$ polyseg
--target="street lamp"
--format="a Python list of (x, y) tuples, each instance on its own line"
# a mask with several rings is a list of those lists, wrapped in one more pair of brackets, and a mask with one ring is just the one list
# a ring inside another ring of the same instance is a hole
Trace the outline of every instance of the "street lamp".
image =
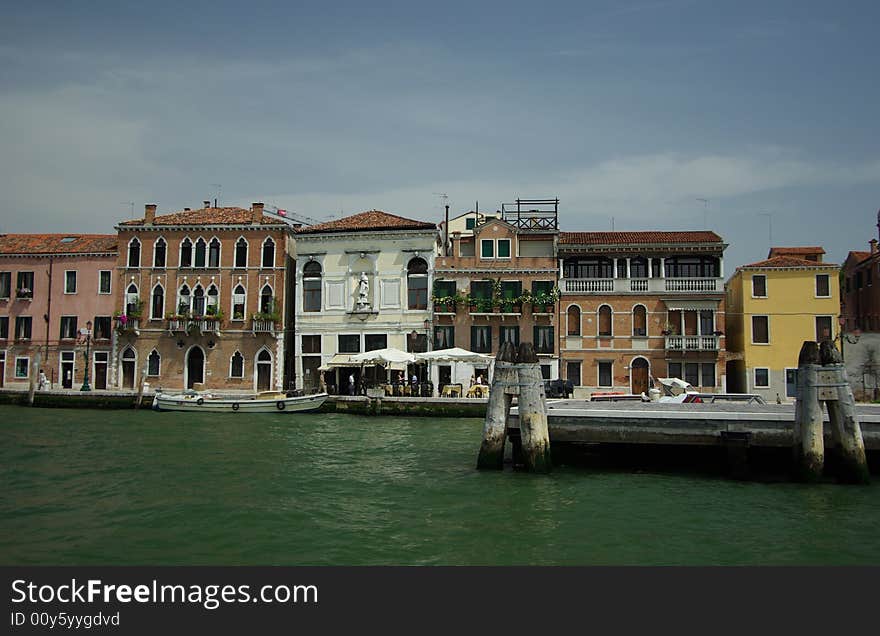
[(84, 380), (80, 391), (91, 391), (91, 388), (89, 384), (89, 370), (90, 348), (90, 344), (92, 333), (92, 321), (87, 321), (86, 326), (85, 340), (86, 342), (86, 349), (84, 354), (85, 358), (85, 363)]

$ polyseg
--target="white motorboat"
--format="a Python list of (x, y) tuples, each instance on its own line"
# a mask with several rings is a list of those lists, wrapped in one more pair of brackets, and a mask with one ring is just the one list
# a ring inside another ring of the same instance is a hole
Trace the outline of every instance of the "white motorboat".
[(194, 391), (181, 394), (173, 394), (157, 393), (154, 398), (152, 408), (158, 411), (193, 411), (241, 413), (269, 413), (306, 412), (318, 410), (328, 398), (328, 393), (289, 397), (283, 392), (270, 391), (260, 393), (252, 397), (227, 397), (215, 396), (209, 393), (199, 393)]

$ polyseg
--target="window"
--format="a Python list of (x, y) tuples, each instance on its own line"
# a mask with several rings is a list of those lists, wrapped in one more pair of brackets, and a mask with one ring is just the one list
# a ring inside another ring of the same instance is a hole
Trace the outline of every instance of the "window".
[(246, 292), (244, 287), (240, 284), (237, 284), (233, 291), (232, 304), (232, 320), (244, 320), (245, 316), (246, 298)]
[(99, 287), (98, 294), (111, 294), (111, 270), (99, 270)]
[(153, 261), (153, 268), (166, 268), (166, 260), (167, 244), (164, 238), (160, 237), (154, 242)]
[(28, 340), (31, 338), (32, 318), (28, 316), (18, 316), (15, 320), (15, 338), (19, 340)]
[(630, 265), (630, 278), (648, 278), (648, 263), (647, 259), (641, 257), (631, 258)]
[(360, 353), (360, 339), (359, 335), (338, 335), (338, 353)]
[(412, 310), (427, 309), (428, 295), (428, 266), (426, 260), (419, 258), (414, 258), (408, 263), (407, 274), (408, 309)]
[(627, 262), (625, 258), (618, 258), (617, 261), (617, 278), (628, 278)]
[(699, 363), (684, 363), (684, 380), (693, 386), (699, 386)]
[(816, 297), (830, 297), (830, 291), (829, 274), (817, 274), (816, 277)]
[(532, 281), (532, 296), (537, 296), (542, 294), (549, 295), (553, 291), (554, 283), (553, 281)]
[(11, 298), (11, 272), (0, 272), (0, 299), (7, 299)]
[(665, 276), (671, 278), (718, 278), (720, 270), (718, 258), (709, 256), (676, 256), (672, 257), (666, 257), (664, 261), (665, 267)]
[(161, 320), (164, 316), (164, 288), (160, 285), (156, 285), (153, 290), (152, 294), (151, 313), (151, 318), (154, 320)]
[(581, 386), (581, 362), (577, 361), (570, 361), (566, 363), (566, 379), (575, 386)]
[(439, 298), (450, 297), (454, 296), (457, 292), (455, 281), (437, 280), (434, 284), (434, 296)]
[(31, 299), (33, 298), (34, 284), (34, 276), (33, 272), (27, 272), (23, 271), (17, 273), (16, 298)]
[(768, 316), (752, 316), (752, 344), (769, 344), (769, 320)]
[(8, 316), (2, 316), (0, 319), (0, 340), (7, 340), (9, 336), (9, 320)]
[(786, 392), (786, 397), (797, 397), (797, 368), (785, 368)]
[(219, 306), (219, 292), (217, 286), (211, 283), (207, 291), (206, 315), (211, 316), (215, 316), (218, 314)]
[(414, 331), (409, 333), (406, 340), (407, 342), (407, 352), (414, 353), (421, 353), (427, 351), (428, 341), (428, 335)]
[(491, 326), (471, 326), (471, 350), (478, 353), (491, 353), (491, 341), (492, 337), (491, 332)]
[(567, 334), (570, 336), (577, 336), (581, 335), (581, 313), (580, 308), (576, 305), (571, 305), (567, 311)]
[(364, 351), (373, 351), (387, 348), (387, 334), (366, 334), (364, 337)]
[(178, 306), (177, 311), (178, 315), (185, 316), (189, 314), (191, 306), (191, 293), (189, 288), (185, 283), (180, 289), (178, 293)]
[(767, 296), (766, 285), (766, 276), (762, 275), (753, 275), (752, 280), (752, 296), (762, 298)]
[(202, 316), (205, 312), (205, 295), (204, 290), (201, 285), (197, 285), (193, 290), (192, 299), (192, 314), (195, 316)]
[(502, 281), (501, 286), (500, 293), (502, 301), (502, 309), (504, 313), (512, 313), (521, 311), (519, 304), (519, 299), (522, 294), (522, 281)]
[(612, 316), (613, 316), (611, 307), (607, 305), (603, 305), (599, 308), (598, 315), (598, 335), (608, 337), (612, 336)]
[(62, 316), (60, 320), (60, 339), (75, 339), (77, 336), (77, 316)]
[(321, 312), (322, 269), (321, 264), (315, 261), (311, 261), (304, 266), (303, 273), (303, 312)]
[(247, 267), (248, 248), (248, 244), (245, 238), (241, 237), (236, 243), (234, 265), (237, 268), (243, 268)]
[(633, 317), (632, 315), (633, 325), (633, 336), (647, 336), (647, 312), (645, 306), (641, 305), (637, 305), (632, 309)]
[(64, 294), (75, 294), (77, 290), (77, 271), (73, 270), (66, 270), (65, 273), (65, 283)]
[(715, 387), (715, 363), (703, 363), (700, 365), (701, 377), (700, 386), (704, 387)]
[(498, 258), (510, 259), (511, 255), (511, 239), (499, 239), (497, 243), (497, 254)]
[(491, 259), (495, 257), (495, 253), (494, 248), (495, 244), (493, 239), (483, 239), (480, 241), (481, 247), (481, 258), (487, 259)]
[(518, 347), (520, 343), (520, 338), (519, 327), (515, 326), (501, 326), (500, 331), (499, 344), (509, 342), (516, 347)]
[(488, 313), (492, 312), (493, 298), (493, 283), (490, 281), (472, 281), (470, 284), (470, 293), (471, 303), (477, 313)]
[(816, 334), (816, 341), (820, 342), (832, 339), (832, 316), (816, 316), (815, 320)]
[(263, 243), (262, 254), (262, 268), (272, 268), (275, 264), (275, 243), (271, 238), (267, 238)]
[(194, 267), (197, 268), (204, 268), (206, 264), (206, 253), (207, 245), (203, 238), (198, 238), (195, 244)]
[(94, 319), (94, 326), (93, 337), (97, 340), (105, 340), (111, 338), (111, 329), (112, 321), (110, 316), (96, 316)]
[(667, 366), (668, 368), (667, 375), (671, 378), (682, 378), (682, 363), (678, 362), (669, 362)]
[(573, 258), (565, 259), (563, 266), (564, 278), (613, 278), (613, 260), (605, 257), (584, 257), (582, 258)]
[(434, 349), (437, 350), (453, 348), (455, 346), (454, 341), (454, 327), (450, 326), (435, 326), (434, 331)]
[(128, 267), (135, 268), (140, 266), (140, 256), (141, 242), (136, 238), (132, 238), (128, 246)]
[(17, 357), (15, 360), (15, 378), (20, 379), (27, 379), (29, 376), (29, 358), (25, 357)]
[(534, 347), (536, 353), (552, 354), (554, 351), (554, 328), (551, 326), (534, 326)]
[(153, 349), (148, 357), (148, 365), (147, 376), (160, 376), (160, 371), (161, 359), (160, 355), (156, 349)]
[(317, 354), (321, 353), (321, 335), (304, 335), (301, 337), (302, 347), (302, 353), (307, 354)]
[(613, 385), (612, 378), (612, 363), (609, 361), (600, 361), (598, 364), (598, 387), (610, 387)]
[(476, 224), (476, 219), (471, 217), (465, 220), (465, 224), (466, 230), (472, 230), (475, 228)]
[(754, 368), (754, 387), (759, 388), (769, 388), (769, 368)]
[(244, 378), (244, 359), (242, 355), (239, 351), (235, 351), (230, 360), (230, 378)]
[(220, 255), (221, 243), (216, 237), (211, 240), (209, 245), (208, 262), (208, 267), (213, 268), (218, 268), (220, 265)]
[(193, 249), (192, 243), (189, 238), (185, 238), (181, 243), (180, 248), (180, 268), (187, 268), (192, 267)]
[(271, 287), (267, 284), (262, 288), (260, 296), (260, 313), (269, 314), (275, 313), (273, 293)]
[(551, 380), (552, 370), (551, 365), (542, 364), (540, 365), (541, 375), (543, 380)]

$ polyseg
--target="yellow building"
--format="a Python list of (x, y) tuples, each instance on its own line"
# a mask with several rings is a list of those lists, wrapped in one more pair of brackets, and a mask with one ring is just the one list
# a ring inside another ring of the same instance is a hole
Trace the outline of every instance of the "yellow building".
[(795, 397), (798, 354), (804, 341), (833, 339), (836, 335), (839, 310), (838, 266), (823, 262), (824, 250), (820, 247), (772, 247), (766, 260), (739, 267), (726, 285), (727, 301), (727, 342), (728, 350), (727, 375), (729, 392), (757, 393), (769, 401), (791, 401)]

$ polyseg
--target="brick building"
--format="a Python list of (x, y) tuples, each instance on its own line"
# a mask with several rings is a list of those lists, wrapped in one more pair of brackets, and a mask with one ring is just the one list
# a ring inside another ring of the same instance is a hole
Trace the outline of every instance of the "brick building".
[(0, 236), (0, 386), (24, 388), (29, 385), (30, 377), (37, 372), (35, 355), (40, 354), (40, 366), (52, 388), (80, 389), (84, 380), (86, 347), (83, 340), (90, 325), (92, 340), (88, 346), (90, 386), (100, 389), (108, 387), (108, 367), (112, 346), (111, 318), (115, 308), (117, 245), (117, 235), (65, 234), (8, 234)]
[(558, 253), (560, 271), (559, 346), (563, 377), (571, 381), (579, 395), (601, 392), (643, 393), (652, 386), (651, 378), (679, 377), (706, 391), (717, 391), (724, 387), (724, 318), (723, 253), (726, 246), (721, 238), (712, 231), (665, 232), (564, 232), (560, 234)]
[(290, 258), (292, 228), (283, 221), (263, 213), (263, 203), (255, 203), (250, 210), (234, 207), (213, 207), (205, 200), (203, 208), (156, 216), (156, 205), (146, 205), (144, 217), (119, 223), (117, 227), (119, 243), (116, 329), (111, 376), (113, 385), (122, 388), (138, 387), (142, 372), (153, 387), (177, 392), (186, 388), (222, 389), (229, 392), (286, 389), (285, 378), (292, 366), (285, 358), (285, 331), (293, 312), (286, 304), (285, 281)]
[[(880, 332), (880, 255), (877, 238), (871, 238), (868, 251), (850, 251), (842, 267), (841, 312), (844, 330), (850, 332), (857, 330), (868, 332)], [(878, 212), (877, 226), (880, 231), (880, 212)]]

